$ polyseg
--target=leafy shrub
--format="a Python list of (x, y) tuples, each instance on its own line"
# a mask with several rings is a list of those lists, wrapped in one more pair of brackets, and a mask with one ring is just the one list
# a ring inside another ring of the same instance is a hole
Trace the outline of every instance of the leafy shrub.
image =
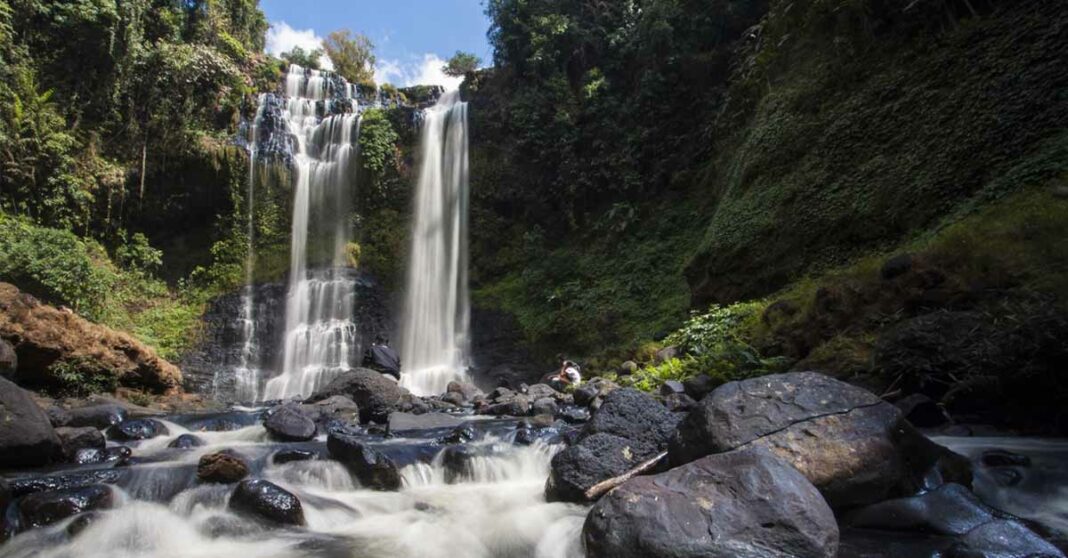
[(75, 357), (70, 359), (60, 360), (53, 363), (48, 370), (49, 380), (55, 385), (52, 389), (57, 395), (81, 397), (97, 393), (107, 393), (112, 392), (117, 388), (118, 380), (116, 376), (109, 371), (101, 369), (98, 363), (87, 357)]
[(137, 232), (126, 241), (126, 232), (122, 230), (119, 235), (123, 242), (116, 250), (116, 258), (121, 266), (130, 271), (150, 275), (161, 267), (163, 252), (152, 247), (144, 233)]

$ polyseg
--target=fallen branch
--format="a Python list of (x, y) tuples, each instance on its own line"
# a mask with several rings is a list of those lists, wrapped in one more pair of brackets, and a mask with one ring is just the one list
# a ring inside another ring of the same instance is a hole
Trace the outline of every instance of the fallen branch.
[(652, 469), (662, 460), (667, 456), (666, 450), (623, 474), (600, 482), (588, 489), (584, 494), (585, 498), (592, 501), (635, 476), (639, 475)]

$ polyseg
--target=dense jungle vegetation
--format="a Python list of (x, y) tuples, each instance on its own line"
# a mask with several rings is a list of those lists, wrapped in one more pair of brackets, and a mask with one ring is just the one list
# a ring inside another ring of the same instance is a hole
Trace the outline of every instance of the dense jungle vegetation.
[[(466, 76), (461, 91), (471, 104), (472, 280), (475, 305), (514, 314), (526, 345), (543, 360), (562, 350), (582, 358), (590, 372), (615, 376), (627, 360), (642, 368), (625, 380), (645, 388), (703, 373), (722, 380), (793, 367), (817, 368), (888, 390), (920, 391), (951, 404), (966, 393), (970, 412), (1000, 393), (1004, 404), (1055, 408), (1068, 397), (1057, 374), (1067, 360), (1068, 236), (1068, 126), (1067, 15), (1057, 0), (713, 0), (633, 0), (610, 3), (560, 0), (487, 0), (494, 59), (488, 68), (460, 52), (448, 69)], [(262, 54), (267, 23), (255, 0), (0, 0), (0, 279), (102, 323), (131, 331), (172, 359), (196, 341), (199, 317), (210, 298), (239, 287), (244, 279), (249, 160), (239, 138), (258, 93), (276, 88), (287, 61)], [(359, 234), (358, 263), (395, 288), (403, 260), (416, 131), (409, 113), (393, 108), (367, 112), (361, 134), (362, 169), (354, 224)], [(256, 281), (280, 280), (287, 267), (289, 192), (268, 176), (255, 182)], [(343, 33), (331, 47), (363, 44), (349, 78), (366, 85), (367, 39)], [(310, 64), (318, 53), (292, 52), (284, 58)]]

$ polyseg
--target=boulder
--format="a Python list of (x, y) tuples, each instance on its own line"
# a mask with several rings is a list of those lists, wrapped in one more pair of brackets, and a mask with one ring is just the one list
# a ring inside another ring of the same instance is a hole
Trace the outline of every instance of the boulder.
[(595, 377), (574, 389), (573, 398), (574, 403), (582, 406), (595, 407), (597, 400), (616, 390), (619, 386), (613, 382), (597, 377)]
[(395, 412), (389, 415), (388, 428), (388, 433), (393, 436), (402, 436), (409, 433), (428, 430), (447, 429), (454, 429), (463, 424), (463, 420), (444, 413), (428, 413), (420, 415), (399, 412)]
[(130, 419), (113, 426), (108, 429), (108, 438), (113, 440), (124, 441), (133, 441), (149, 439), (169, 434), (168, 428), (160, 421), (153, 419)]
[(526, 416), (530, 411), (530, 400), (524, 395), (515, 394), (511, 396), (498, 399), (499, 402), (483, 407), (479, 411), (480, 414), (497, 416)]
[(945, 558), (1064, 558), (1064, 554), (1056, 547), (1016, 521), (1004, 520), (996, 520), (984, 524), (967, 533), (944, 554)]
[(441, 396), (441, 401), (451, 404), (458, 407), (464, 405), (467, 401), (464, 397), (462, 393), (456, 392), (447, 392)]
[(57, 427), (69, 426), (72, 419), (70, 412), (68, 410), (56, 405), (50, 405), (45, 411), (53, 427), (59, 428)]
[(23, 528), (36, 528), (51, 524), (86, 511), (112, 508), (116, 502), (112, 488), (106, 485), (95, 484), (87, 486), (39, 492), (24, 496), (18, 502), (17, 506)]
[(48, 464), (62, 457), (62, 446), (47, 415), (33, 400), (29, 393), (8, 380), (0, 377), (0, 468), (30, 467)]
[(62, 446), (64, 454), (68, 460), (74, 459), (78, 452), (83, 449), (96, 449), (103, 450), (106, 445), (106, 441), (102, 433), (97, 429), (93, 427), (61, 427), (54, 429), (58, 437)]
[(289, 403), (273, 409), (264, 421), (264, 426), (271, 438), (284, 442), (307, 441), (315, 437), (317, 428), (315, 421), (308, 417), (297, 404)]
[(999, 449), (991, 449), (983, 452), (980, 459), (981, 463), (987, 467), (1030, 467), (1032, 462), (1030, 457), (1005, 450)]
[(657, 351), (654, 356), (654, 364), (659, 365), (664, 363), (672, 359), (677, 358), (682, 354), (678, 346), (668, 346)]
[(314, 403), (308, 403), (300, 405), (301, 411), (318, 425), (324, 425), (334, 420), (339, 420), (345, 422), (359, 422), (359, 407), (353, 400), (346, 396), (336, 395)]
[(868, 506), (848, 515), (847, 522), (851, 527), (893, 531), (906, 531), (948, 536), (964, 535), (977, 527), (994, 519), (994, 511), (981, 503), (967, 488), (951, 483), (917, 496), (888, 500)]
[(554, 398), (549, 397), (546, 397), (535, 400), (531, 407), (531, 414), (536, 416), (541, 415), (555, 416), (558, 410), (558, 406)]
[(60, 389), (69, 388), (68, 381), (56, 372), (60, 367), (52, 366), (59, 362), (76, 363), (82, 373), (116, 385), (161, 394), (172, 394), (181, 392), (182, 376), (178, 368), (160, 357), (149, 347), (132, 336), (89, 321), (72, 313), (43, 304), (33, 297), (6, 283), (0, 283), (0, 337), (14, 345), (18, 360), (17, 378), (20, 384), (28, 386)]
[(701, 374), (685, 380), (683, 382), (685, 393), (698, 402), (720, 385), (720, 382), (705, 374)]
[(196, 436), (191, 434), (182, 434), (177, 437), (168, 444), (168, 448), (185, 449), (190, 449), (203, 446), (206, 444), (203, 440)]
[(550, 398), (557, 401), (563, 394), (547, 384), (539, 383), (528, 387), (525, 394), (531, 401), (536, 401), (543, 398)]
[(683, 393), (674, 393), (665, 397), (663, 403), (668, 410), (674, 413), (687, 413), (697, 406), (697, 402), (687, 394)]
[(763, 446), (793, 465), (817, 486), (831, 505), (836, 508), (869, 504), (891, 497), (914, 493), (925, 484), (923, 479), (935, 468), (947, 482), (956, 482), (971, 486), (971, 468), (967, 459), (931, 442), (905, 421), (897, 408), (867, 391), (817, 373), (795, 372), (728, 383), (714, 390), (680, 423), (671, 444), (671, 462), (677, 466), (705, 456), (754, 445)]
[(229, 508), (237, 512), (266, 520), (272, 523), (287, 525), (302, 525), (306, 524), (301, 502), (295, 495), (268, 481), (258, 480), (244, 480), (238, 484), (229, 500)]
[(685, 387), (682, 382), (675, 380), (667, 380), (661, 386), (659, 392), (661, 396), (669, 396), (675, 394), (680, 394), (685, 393)]
[(477, 436), (477, 431), (472, 424), (466, 422), (458, 426), (440, 440), (441, 443), (446, 444), (462, 444), (474, 440)]
[(637, 467), (652, 456), (657, 455), (657, 447), (641, 442), (606, 433), (600, 433), (584, 438), (552, 457), (550, 474), (545, 490), (547, 500), (584, 503), (589, 501), (585, 493), (601, 482), (624, 474)]
[(622, 363), (619, 368), (618, 373), (623, 376), (633, 374), (639, 371), (640, 367), (636, 362), (628, 360)]
[(121, 465), (126, 463), (132, 455), (132, 450), (124, 446), (116, 446), (108, 448), (84, 448), (77, 451), (73, 458), (74, 462), (80, 464), (99, 464), (113, 462), (116, 466)]
[(272, 462), (276, 465), (302, 461), (306, 461), (318, 459), (318, 454), (312, 451), (293, 449), (286, 450), (281, 450), (273, 454), (271, 458)]
[(446, 391), (447, 394), (459, 394), (462, 398), (462, 402), (468, 402), (474, 399), (475, 396), (483, 393), (477, 387), (472, 384), (464, 382), (452, 381), (448, 385)]
[(444, 472), (445, 481), (450, 484), (460, 482), (470, 475), (470, 462), (480, 454), (479, 450), (469, 446), (459, 445), (455, 445), (449, 447), (442, 451), (441, 461)]
[(662, 557), (683, 558), (730, 557), (773, 558), (834, 558), (837, 554), (839, 534), (833, 513), (814, 486), (794, 468), (762, 448), (753, 447), (709, 456), (661, 474), (634, 478), (615, 489), (597, 503), (590, 512), (582, 529), (588, 558), (639, 558)]
[(342, 395), (351, 399), (358, 407), (361, 421), (385, 423), (388, 419), (389, 413), (398, 410), (407, 391), (395, 382), (372, 370), (361, 368), (344, 372), (309, 398), (309, 402), (319, 402), (333, 396)]
[(399, 490), (402, 484), (399, 469), (390, 458), (362, 442), (359, 438), (337, 433), (332, 433), (328, 435), (327, 448), (333, 458), (341, 462), (359, 481), (364, 487), (380, 490)]
[(557, 416), (569, 424), (579, 424), (587, 422), (590, 417), (589, 411), (580, 407), (568, 406), (558, 411)]
[(601, 407), (587, 423), (583, 431), (583, 436), (590, 436), (597, 433), (606, 433), (634, 440), (641, 440), (653, 447), (664, 449), (674, 433), (678, 419), (653, 397), (634, 388), (616, 389), (607, 394)]
[(238, 482), (249, 475), (249, 467), (242, 459), (229, 452), (217, 452), (204, 455), (199, 459), (197, 470), (197, 478), (204, 482), (228, 484)]
[(94, 405), (85, 407), (75, 408), (68, 411), (69, 417), (65, 426), (80, 427), (91, 426), (101, 429), (105, 429), (125, 421), (128, 417), (127, 411), (120, 406), (116, 405), (104, 404), (106, 405)]

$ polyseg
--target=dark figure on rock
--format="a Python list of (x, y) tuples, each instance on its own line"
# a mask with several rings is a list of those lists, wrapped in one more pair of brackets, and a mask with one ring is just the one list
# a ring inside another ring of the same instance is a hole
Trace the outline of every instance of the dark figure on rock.
[(389, 345), (387, 339), (382, 336), (378, 336), (369, 348), (365, 351), (362, 363), (364, 367), (377, 371), (385, 375), (391, 376), (399, 380), (400, 376), (401, 364), (399, 356)]

